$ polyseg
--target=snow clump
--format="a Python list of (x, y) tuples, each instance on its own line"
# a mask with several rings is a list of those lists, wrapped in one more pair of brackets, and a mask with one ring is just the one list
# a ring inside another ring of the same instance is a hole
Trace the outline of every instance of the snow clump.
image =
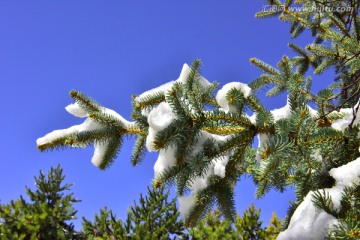
[[(340, 119), (334, 120), (332, 123), (332, 128), (333, 128), (340, 131), (344, 131), (353, 120), (354, 112), (353, 108), (343, 108), (345, 109), (340, 109), (339, 113), (344, 115), (344, 117)], [(360, 109), (355, 116), (355, 120), (354, 120), (353, 124), (356, 125), (360, 123)], [(354, 109), (358, 108), (359, 102), (354, 106)]]
[[(312, 202), (314, 192), (310, 191), (302, 202), (295, 211), (289, 223), (288, 229), (278, 235), (278, 240), (290, 240), (305, 239), (309, 240), (324, 239), (329, 231), (334, 228), (335, 224), (338, 224), (337, 219), (323, 210), (316, 208)], [(336, 181), (335, 187), (319, 190), (323, 195), (323, 191), (330, 196), (334, 204), (335, 210), (339, 209), (342, 196), (345, 187), (351, 187), (354, 185), (359, 185), (360, 177), (360, 158), (357, 159), (345, 165), (330, 170), (330, 174)]]
[(148, 116), (148, 120), (149, 126), (148, 135), (146, 141), (146, 146), (149, 152), (156, 151), (157, 151), (154, 147), (154, 142), (156, 134), (164, 129), (169, 126), (174, 119), (175, 119), (175, 115), (173, 113), (169, 104), (165, 102), (161, 102), (158, 106), (151, 110)]
[[(177, 80), (171, 81), (160, 86), (147, 91), (141, 94), (137, 97), (135, 99), (136, 102), (141, 102), (145, 100), (148, 97), (156, 93), (163, 93), (165, 94), (170, 91), (173, 86), (175, 82), (181, 83), (185, 83), (190, 73), (190, 67), (186, 64), (184, 64), (181, 71), (180, 75)], [(198, 78), (198, 83), (205, 89), (206, 89), (211, 86), (211, 83), (203, 77), (201, 75), (199, 79)]]
[(233, 112), (235, 111), (234, 107), (230, 106), (228, 101), (227, 99), (227, 95), (230, 90), (234, 89), (238, 90), (243, 94), (245, 98), (248, 98), (249, 97), (251, 93), (251, 89), (247, 84), (239, 82), (232, 82), (227, 84), (226, 84), (217, 92), (216, 99), (217, 102), (222, 108), (225, 112)]

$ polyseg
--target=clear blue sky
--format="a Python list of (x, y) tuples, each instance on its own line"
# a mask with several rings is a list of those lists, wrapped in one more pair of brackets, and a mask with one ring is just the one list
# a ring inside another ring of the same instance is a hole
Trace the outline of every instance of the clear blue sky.
[[(92, 148), (78, 149), (40, 153), (36, 148), (36, 139), (55, 129), (66, 128), (84, 121), (67, 113), (64, 107), (72, 102), (68, 94), (71, 89), (79, 90), (94, 98), (103, 105), (116, 111), (128, 119), (131, 112), (130, 95), (138, 94), (178, 77), (183, 63), (189, 63), (198, 58), (203, 62), (202, 74), (210, 81), (217, 81), (223, 84), (233, 81), (249, 82), (259, 76), (259, 71), (249, 64), (249, 57), (256, 57), (275, 65), (284, 54), (292, 54), (286, 45), (290, 41), (289, 26), (276, 19), (255, 19), (254, 14), (261, 9), (263, 1), (245, 0), (212, 1), (204, 0), (151, 1), (141, 0), (127, 1), (123, 0), (87, 1), (83, 0), (33, 1), (0, 1), (0, 78), (1, 88), (0, 103), (1, 115), (0, 134), (0, 197), (2, 204), (24, 193), (24, 185), (34, 188), (34, 175), (60, 163), (66, 175), (66, 181), (75, 183), (73, 191), (82, 202), (75, 205), (78, 210), (78, 217), (84, 216), (92, 220), (94, 213), (106, 205), (121, 217), (125, 217), (128, 206), (143, 193), (153, 177), (153, 166), (158, 154), (148, 154), (142, 165), (136, 168), (131, 167), (130, 158), (133, 140), (126, 142), (115, 164), (104, 172), (91, 165)], [(284, 217), (288, 204), (288, 200), (293, 199), (291, 191), (283, 194), (272, 192), (261, 200), (254, 200), (254, 188), (247, 178), (236, 187), (236, 207), (240, 213), (254, 201), (256, 206), (262, 208), (262, 216), (267, 223), (272, 211), (276, 211), (280, 217)], [(267, 99), (265, 104), (270, 109), (285, 106), (285, 96), (273, 99)], [(305, 36), (295, 41), (303, 46), (309, 42), (309, 38)]]

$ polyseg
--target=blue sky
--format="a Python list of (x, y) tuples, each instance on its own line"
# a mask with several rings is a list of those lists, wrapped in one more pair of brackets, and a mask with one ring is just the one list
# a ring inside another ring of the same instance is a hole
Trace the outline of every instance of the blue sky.
[[(24, 185), (34, 189), (34, 177), (41, 170), (45, 171), (60, 163), (66, 175), (66, 181), (75, 183), (72, 190), (82, 202), (75, 205), (78, 210), (78, 217), (84, 216), (93, 220), (94, 213), (106, 205), (120, 217), (126, 216), (127, 207), (145, 191), (153, 176), (153, 165), (157, 157), (154, 153), (147, 155), (141, 166), (134, 168), (129, 164), (133, 140), (127, 141), (113, 166), (103, 172), (90, 164), (93, 148), (77, 149), (40, 153), (36, 148), (36, 139), (55, 129), (66, 128), (84, 121), (67, 113), (64, 107), (73, 102), (67, 93), (72, 89), (79, 90), (94, 98), (104, 106), (113, 109), (129, 120), (131, 110), (131, 95), (141, 93), (178, 77), (183, 64), (200, 58), (203, 62), (202, 75), (210, 81), (217, 81), (223, 84), (234, 81), (249, 82), (259, 76), (260, 72), (249, 64), (249, 57), (256, 57), (274, 65), (285, 54), (292, 55), (286, 44), (291, 42), (288, 25), (276, 19), (256, 19), (253, 15), (262, 8), (262, 1), (245, 0), (231, 1), (180, 0), (175, 1), (155, 0), (151, 1), (140, 0), (72, 1), (64, 0), (60, 1), (0, 1), (0, 80), (2, 92), (0, 96), (1, 121), (0, 128), (1, 139), (0, 150), (0, 197), (2, 204), (24, 193)], [(240, 213), (254, 201), (256, 207), (262, 207), (262, 218), (267, 222), (273, 210), (281, 217), (285, 216), (288, 200), (293, 199), (291, 191), (282, 194), (274, 192), (259, 200), (254, 200), (254, 186), (246, 179), (237, 185), (235, 199)], [(270, 109), (284, 106), (286, 95), (277, 98), (266, 99), (265, 105)], [(303, 46), (310, 41), (307, 34), (294, 42)], [(322, 85), (319, 80), (315, 87)]]

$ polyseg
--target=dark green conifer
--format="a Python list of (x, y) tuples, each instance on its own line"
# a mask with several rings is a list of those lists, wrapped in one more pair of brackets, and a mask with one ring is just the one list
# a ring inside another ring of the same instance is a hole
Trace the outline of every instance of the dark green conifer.
[(183, 222), (179, 218), (180, 213), (178, 211), (175, 199), (168, 201), (169, 192), (165, 192), (164, 188), (155, 189), (153, 190), (148, 187), (148, 192), (147, 196), (140, 195), (139, 204), (135, 201), (133, 206), (130, 207), (126, 220), (124, 222), (120, 219), (116, 219), (116, 217), (112, 212), (107, 210), (107, 208), (100, 210), (100, 215), (96, 214), (95, 219), (93, 223), (83, 218), (83, 225), (85, 236), (89, 239), (98, 239), (111, 240), (115, 239), (119, 240), (128, 239), (134, 240), (183, 239), (187, 238)]
[(30, 202), (26, 201), (21, 195), (18, 200), (13, 200), (8, 204), (0, 204), (0, 225), (1, 239), (5, 240), (22, 239), (40, 240), (57, 239), (78, 239), (79, 237), (74, 228), (73, 224), (69, 222), (76, 218), (76, 211), (72, 204), (80, 201), (74, 197), (72, 193), (67, 193), (73, 184), (62, 184), (65, 177), (62, 173), (60, 166), (55, 168), (51, 168), (46, 177), (41, 171), (39, 176), (34, 178), (37, 189), (34, 191), (26, 187), (26, 194), (30, 197)]
[(205, 239), (209, 240), (226, 239), (232, 240), (239, 239), (236, 229), (233, 227), (231, 222), (226, 219), (221, 219), (221, 212), (217, 209), (209, 212), (210, 213), (206, 214), (205, 219), (201, 220), (198, 224), (189, 231), (191, 236), (193, 240), (200, 240)]
[(221, 217), (221, 212), (217, 210), (209, 212), (203, 220), (199, 221), (196, 227), (190, 229), (190, 234), (193, 240), (199, 240), (219, 240), (217, 239), (236, 240), (240, 239), (247, 240), (275, 240), (277, 235), (279, 234), (281, 224), (279, 219), (274, 212), (270, 220), (270, 224), (265, 228), (262, 227), (262, 222), (260, 219), (260, 210), (256, 209), (253, 204), (248, 208), (244, 211), (243, 216), (237, 215), (234, 225), (228, 220)]

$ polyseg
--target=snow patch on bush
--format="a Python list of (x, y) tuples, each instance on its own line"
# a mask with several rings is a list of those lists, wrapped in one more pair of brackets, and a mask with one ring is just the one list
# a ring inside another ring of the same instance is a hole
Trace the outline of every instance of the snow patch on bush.
[[(291, 110), (289, 96), (287, 96), (287, 104), (283, 107), (278, 109), (274, 109), (270, 111), (273, 116), (274, 121), (276, 122), (282, 119), (289, 119), (291, 116)], [(309, 111), (311, 116), (314, 117), (317, 115), (317, 111), (312, 108), (312, 107), (308, 105), (306, 106), (308, 110)]]
[(114, 110), (103, 107), (102, 109), (101, 107), (101, 111), (104, 113), (113, 117), (122, 123), (126, 130), (127, 129), (134, 123), (132, 123), (130, 122), (125, 119), (119, 114), (115, 111)]
[(161, 102), (158, 106), (151, 110), (148, 116), (149, 129), (149, 133), (146, 140), (146, 146), (149, 152), (156, 151), (154, 147), (154, 142), (156, 134), (161, 131), (168, 127), (175, 118), (175, 116), (172, 111), (171, 108), (168, 103), (165, 102)]
[[(206, 188), (209, 183), (208, 179), (212, 176), (216, 175), (224, 179), (226, 172), (226, 166), (229, 161), (229, 157), (230, 156), (226, 155), (221, 157), (213, 159), (209, 165), (207, 171), (200, 177), (195, 178), (190, 185), (189, 189), (191, 190), (191, 194), (187, 196), (178, 196), (179, 204), (179, 210), (183, 219), (186, 219), (189, 214), (189, 212), (195, 203), (196, 197), (199, 191)], [(199, 139), (196, 146), (194, 147), (193, 152), (189, 155), (195, 155), (203, 150), (202, 147), (204, 143), (208, 140), (212, 140), (218, 143), (226, 140), (232, 136), (226, 135), (228, 136), (223, 136), (215, 134), (211, 134), (201, 130)]]
[(261, 162), (262, 158), (263, 158), (262, 155), (261, 149), (265, 142), (268, 141), (269, 137), (268, 134), (264, 133), (261, 133), (257, 135), (258, 141), (258, 146), (255, 158), (257, 160), (255, 161)]
[(270, 111), (273, 116), (274, 121), (276, 122), (281, 119), (289, 119), (291, 115), (291, 111), (289, 101), (288, 101), (286, 105), (284, 107), (277, 109), (272, 110)]
[(175, 166), (176, 161), (175, 156), (175, 149), (171, 146), (170, 146), (166, 149), (162, 149), (159, 151), (159, 155), (157, 160), (154, 165), (154, 176), (155, 178), (159, 177), (160, 173), (165, 170), (169, 169), (174, 166)]
[[(346, 108), (342, 109), (337, 113), (343, 114), (344, 116), (343, 118), (335, 120), (332, 123), (332, 128), (333, 128), (340, 131), (344, 131), (353, 120), (355, 110), (358, 106), (359, 102), (354, 106), (354, 112), (352, 108)], [(359, 110), (355, 116), (355, 119), (353, 123), (355, 125), (356, 125), (360, 123), (360, 112)]]
[(87, 116), (87, 112), (83, 109), (81, 108), (77, 102), (76, 102), (72, 104), (69, 104), (69, 105), (65, 107), (66, 111), (67, 111), (71, 114), (77, 117), (78, 117), (82, 118)]
[(186, 196), (180, 196), (178, 197), (179, 203), (179, 211), (181, 214), (181, 218), (182, 220), (186, 219), (189, 215), (191, 208), (194, 206), (197, 194), (200, 190), (205, 189), (208, 185), (209, 184), (208, 179), (210, 176), (214, 175), (214, 165), (210, 166), (212, 167), (209, 167), (205, 174), (201, 177), (197, 177), (190, 185), (189, 189), (192, 191), (190, 195)]
[[(141, 94), (137, 97), (136, 96), (135, 101), (140, 102), (144, 101), (146, 98), (152, 95), (157, 93), (161, 93), (165, 94), (169, 91), (170, 91), (173, 86), (175, 82), (183, 83), (183, 85), (186, 81), (189, 75), (190, 71), (190, 67), (186, 64), (184, 64), (181, 71), (180, 75), (177, 80), (171, 81), (160, 86), (147, 91)], [(198, 80), (198, 83), (205, 89), (212, 85), (209, 81), (204, 78), (205, 77), (200, 76)]]
[(233, 89), (239, 90), (244, 96), (246, 98), (248, 98), (249, 97), (251, 93), (251, 89), (247, 84), (239, 82), (233, 82), (226, 84), (217, 92), (216, 99), (217, 102), (222, 108), (225, 112), (234, 112), (235, 110), (234, 108), (230, 106), (228, 101), (227, 98), (228, 92)]
[(100, 167), (101, 164), (104, 158), (106, 152), (106, 148), (107, 148), (109, 143), (107, 142), (95, 142), (94, 145), (94, 152), (93, 156), (91, 160), (92, 164), (98, 167)]
[[(98, 129), (102, 127), (91, 119), (87, 118), (82, 124), (72, 126), (66, 129), (55, 130), (36, 140), (37, 145), (42, 145), (50, 143), (56, 139), (64, 137), (68, 135), (80, 133), (85, 131), (89, 131)], [(72, 146), (75, 147), (83, 147), (81, 146)]]
[(229, 160), (229, 156), (225, 156), (225, 157), (218, 158), (213, 160), (214, 164), (214, 174), (222, 178), (226, 177), (225, 176), (225, 169), (227, 164)]
[[(320, 209), (317, 209), (312, 202), (314, 192), (310, 191), (302, 202), (295, 211), (291, 219), (287, 230), (279, 234), (277, 239), (280, 240), (314, 239), (323, 239), (327, 234), (338, 222), (335, 217)], [(320, 189), (321, 194), (323, 191), (331, 196), (335, 209), (340, 208), (340, 203), (344, 188), (359, 184), (360, 170), (360, 158), (359, 158), (345, 165), (332, 169), (329, 173), (336, 181), (335, 186), (329, 189)]]
[[(76, 134), (87, 131), (90, 131), (103, 128), (102, 126), (90, 118), (86, 118), (86, 120), (81, 124), (72, 126), (66, 129), (55, 130), (36, 140), (37, 145), (43, 145), (51, 142), (59, 138), (61, 138), (71, 134)], [(81, 118), (86, 117), (88, 113), (80, 107), (78, 103), (74, 103), (67, 106), (65, 108), (69, 113), (77, 117)], [(115, 118), (121, 122), (125, 128), (129, 128), (132, 124), (132, 123), (126, 120), (120, 115), (114, 111), (110, 109), (102, 107), (101, 110), (102, 112)], [(74, 146), (72, 147), (82, 147), (80, 146)]]
[[(104, 128), (103, 126), (96, 122), (92, 119), (88, 117), (88, 112), (84, 109), (76, 102), (65, 107), (66, 111), (75, 116), (81, 118), (87, 117), (82, 124), (72, 126), (66, 129), (55, 130), (36, 140), (37, 146), (42, 145), (50, 143), (57, 139), (65, 137), (72, 134), (78, 134), (84, 132), (91, 131)], [(98, 167), (100, 166), (106, 152), (108, 146), (108, 142), (94, 142), (94, 153), (91, 161), (94, 165)], [(100, 111), (104, 114), (110, 116), (120, 121), (125, 129), (130, 128), (133, 124), (125, 119), (115, 111), (101, 106)], [(74, 144), (70, 147), (85, 147), (82, 145)]]

